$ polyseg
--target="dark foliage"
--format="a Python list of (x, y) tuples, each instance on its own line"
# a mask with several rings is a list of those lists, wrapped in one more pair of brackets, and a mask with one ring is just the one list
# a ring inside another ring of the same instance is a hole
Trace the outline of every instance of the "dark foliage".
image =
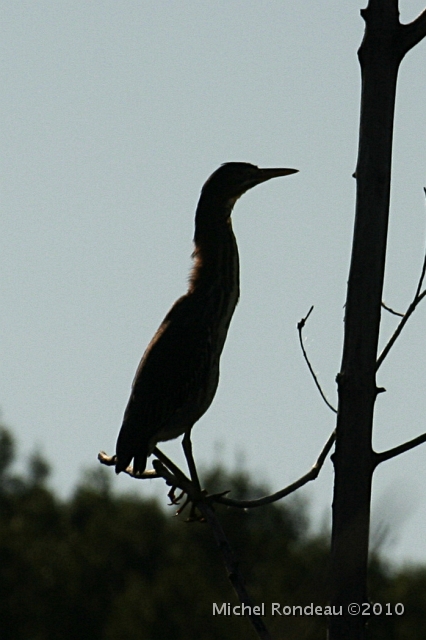
[[(110, 489), (111, 471), (100, 468), (93, 472), (66, 502), (59, 501), (45, 483), (50, 468), (39, 455), (32, 456), (26, 476), (15, 476), (11, 470), (14, 457), (14, 444), (10, 433), (4, 430), (0, 432), (0, 615), (2, 640), (98, 640), (166, 640), (175, 639), (220, 640), (255, 637), (244, 617), (212, 615), (213, 603), (238, 604), (225, 574), (223, 563), (208, 526), (200, 523), (186, 524), (183, 518), (173, 518), (155, 502), (135, 497), (113, 495)], [(247, 511), (218, 508), (220, 518), (240, 561), (250, 591), (257, 604), (265, 603), (267, 623), (276, 638), (318, 640), (325, 637), (325, 619), (312, 616), (270, 616), (272, 601), (285, 605), (325, 605), (327, 596), (327, 547), (323, 538), (306, 535), (308, 525), (304, 506), (293, 500), (289, 506), (283, 505)], [(426, 569), (389, 577), (381, 564), (375, 560), (372, 569), (372, 591), (377, 602), (403, 602), (407, 612), (404, 616), (381, 617), (371, 621), (372, 638), (423, 639), (426, 619)], [(262, 492), (244, 474), (228, 475), (217, 469), (208, 474), (206, 484), (210, 490), (230, 488), (234, 498), (253, 497)], [(135, 482), (135, 488), (143, 495), (143, 484)]]

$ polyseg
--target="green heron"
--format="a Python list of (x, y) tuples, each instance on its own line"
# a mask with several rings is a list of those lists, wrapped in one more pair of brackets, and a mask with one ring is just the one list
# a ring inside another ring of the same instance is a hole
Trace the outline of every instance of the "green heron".
[(148, 459), (158, 442), (173, 439), (185, 433), (183, 444), (188, 459), (191, 429), (212, 403), (219, 382), (219, 362), (232, 316), (239, 298), (239, 261), (237, 243), (232, 229), (231, 214), (237, 199), (249, 189), (272, 178), (293, 174), (298, 170), (283, 168), (259, 168), (249, 163), (231, 162), (223, 165), (212, 174), (203, 186), (195, 216), (194, 263), (190, 277), (188, 292), (176, 301), (166, 316), (147, 348), (138, 367), (116, 445), (116, 473), (126, 470), (133, 458), (133, 473), (143, 474)]

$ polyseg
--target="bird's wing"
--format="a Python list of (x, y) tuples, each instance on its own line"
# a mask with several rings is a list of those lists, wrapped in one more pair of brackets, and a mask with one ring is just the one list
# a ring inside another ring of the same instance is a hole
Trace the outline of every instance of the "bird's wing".
[(182, 424), (182, 432), (194, 422), (199, 416), (192, 420), (186, 414), (195, 394), (203, 390), (209, 381), (211, 350), (209, 346), (211, 340), (210, 327), (200, 320), (189, 296), (184, 296), (174, 304), (146, 350), (135, 375), (130, 398), (126, 410), (117, 445), (117, 455), (130, 463), (131, 459), (140, 452), (146, 456), (149, 441), (155, 434), (171, 421), (188, 419), (189, 424)]

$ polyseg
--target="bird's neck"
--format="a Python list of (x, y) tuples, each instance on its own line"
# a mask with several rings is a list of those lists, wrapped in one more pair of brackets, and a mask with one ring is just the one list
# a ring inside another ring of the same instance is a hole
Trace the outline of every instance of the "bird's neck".
[(213, 207), (211, 202), (205, 204), (201, 198), (197, 209), (195, 222), (194, 245), (194, 264), (190, 278), (190, 292), (201, 291), (209, 291), (213, 296), (215, 290), (222, 291), (221, 296), (225, 292), (235, 300), (235, 304), (238, 299), (239, 291), (239, 263), (237, 243), (233, 231), (230, 216), (233, 204), (228, 203), (224, 204), (217, 203)]

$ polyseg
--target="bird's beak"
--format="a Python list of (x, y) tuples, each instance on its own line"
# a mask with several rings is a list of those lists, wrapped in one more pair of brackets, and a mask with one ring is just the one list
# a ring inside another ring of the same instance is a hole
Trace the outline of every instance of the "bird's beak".
[(236, 200), (244, 193), (248, 190), (260, 184), (273, 178), (278, 177), (290, 175), (299, 171), (291, 168), (258, 168), (254, 175), (250, 176), (244, 186), (242, 185), (240, 191), (236, 197), (232, 199), (232, 204), (235, 204)]
[(259, 169), (259, 174), (258, 179), (255, 183), (259, 184), (270, 179), (277, 177), (290, 175), (298, 172), (298, 169), (286, 168), (266, 168), (262, 169)]
[(250, 189), (260, 184), (273, 178), (290, 175), (299, 171), (291, 168), (255, 168), (258, 169), (251, 174), (247, 179), (246, 182), (241, 184), (239, 189), (237, 195), (229, 199), (230, 206), (232, 207), (241, 196), (244, 193)]

